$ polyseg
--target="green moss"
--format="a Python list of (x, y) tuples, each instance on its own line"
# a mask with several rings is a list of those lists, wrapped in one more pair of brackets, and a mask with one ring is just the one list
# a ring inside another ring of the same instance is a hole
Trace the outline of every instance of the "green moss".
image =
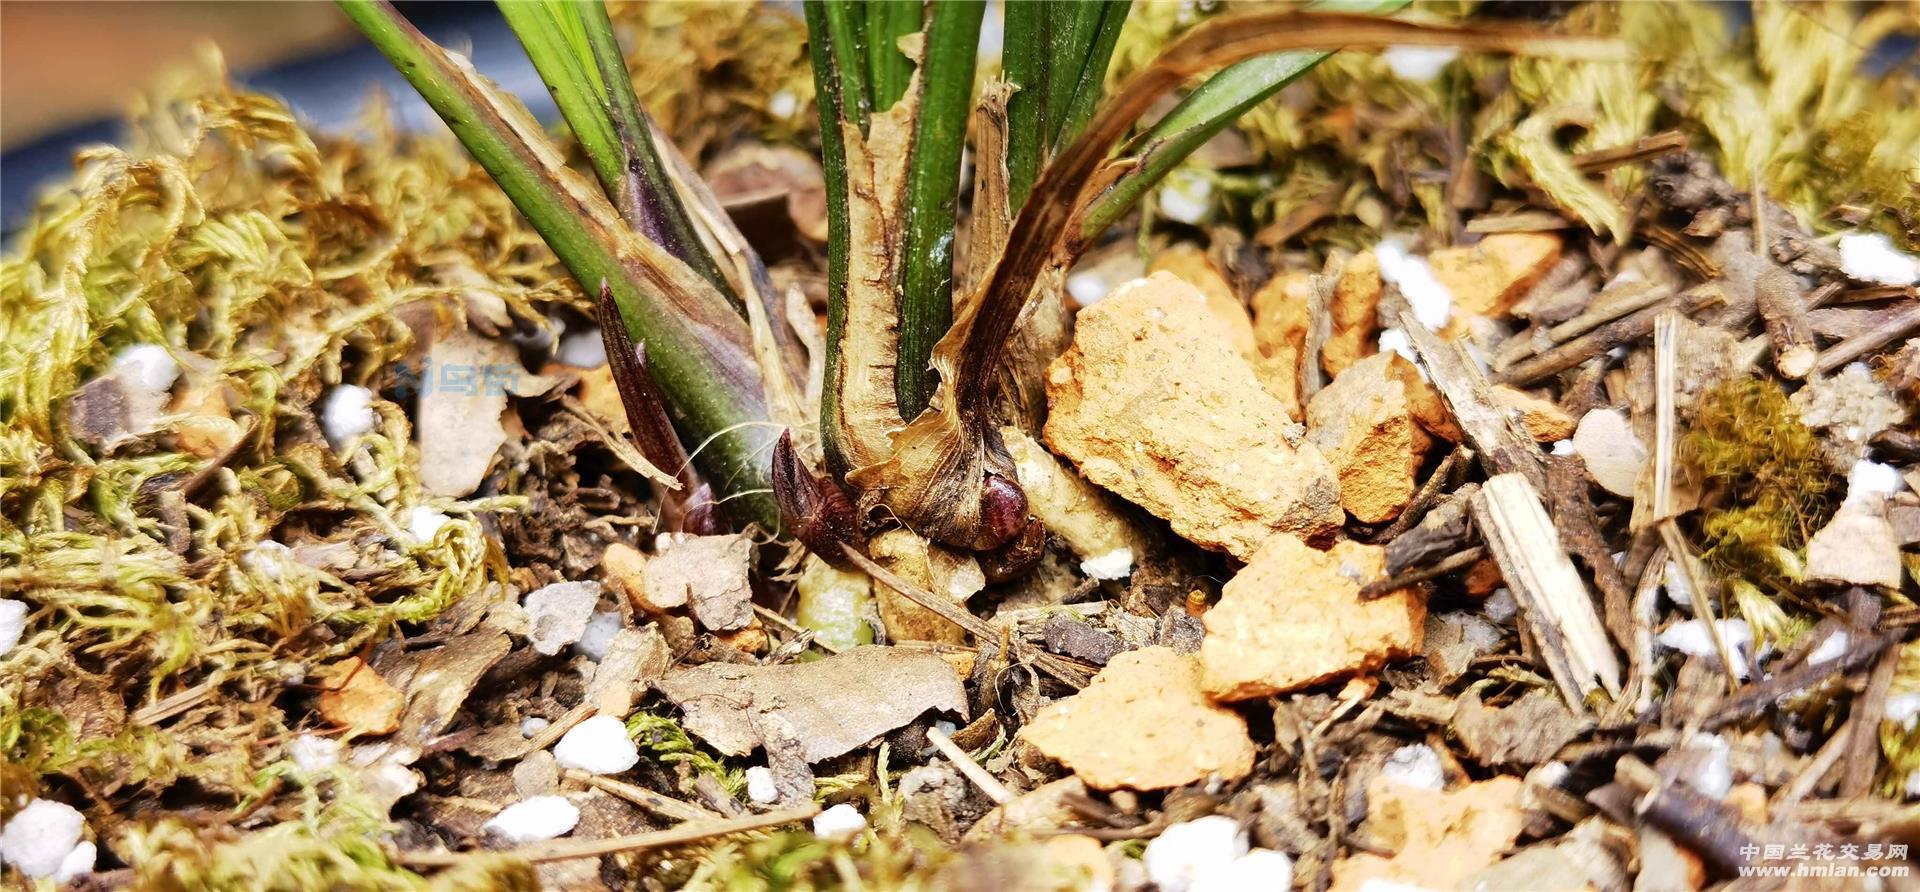
[(643, 749), (655, 755), (660, 761), (685, 763), (695, 773), (713, 777), (732, 795), (739, 796), (745, 792), (745, 772), (743, 767), (731, 764), (696, 744), (680, 724), (671, 718), (640, 710), (627, 719), (627, 731)]
[(1714, 504), (1703, 512), (1700, 529), (1705, 546), (1702, 557), (1720, 579), (1744, 579), (1764, 591), (1779, 593), (1797, 584), (1806, 541), (1831, 518), (1840, 481), (1823, 458), (1817, 436), (1804, 424), (1778, 384), (1750, 377), (1721, 383), (1700, 396), (1693, 424), (1681, 441), (1681, 459), (1707, 483), (1720, 490)]

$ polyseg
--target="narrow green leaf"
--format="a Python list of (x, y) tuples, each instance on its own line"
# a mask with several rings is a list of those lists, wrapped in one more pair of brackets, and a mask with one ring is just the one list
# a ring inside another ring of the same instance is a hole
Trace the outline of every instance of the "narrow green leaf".
[(1082, 34), (1076, 37), (1087, 41), (1084, 51), (1087, 58), (1070, 90), (1063, 90), (1064, 98), (1055, 105), (1060, 111), (1057, 131), (1051, 139), (1054, 150), (1072, 141), (1092, 115), (1101, 96), (1106, 74), (1118, 37), (1131, 6), (1131, 0), (1103, 0), (1105, 2), (1082, 4), (1098, 11), (1097, 21), (1090, 36)]
[(635, 94), (603, 3), (562, 0), (499, 0), (499, 8), (527, 52), (582, 147), (610, 199), (631, 228), (666, 248), (706, 278), (743, 313), (744, 307), (699, 238), (652, 143), (649, 124)]
[(342, 0), (341, 9), (404, 75), (514, 203), (590, 295), (607, 287), (632, 338), (647, 348), (651, 369), (681, 434), (696, 444), (695, 460), (712, 484), (768, 529), (779, 529), (779, 511), (770, 496), (770, 457), (778, 432), (771, 423), (747, 324), (715, 287), (657, 243), (628, 231), (607, 198), (571, 171), (525, 110), (488, 85), (468, 65), (431, 42), (386, 2)]
[(911, 420), (926, 406), (938, 381), (929, 364), (934, 346), (952, 324), (953, 247), (962, 151), (965, 145), (978, 40), (986, 5), (984, 0), (948, 0), (934, 4), (928, 21), (922, 87), (909, 175), (904, 279), (901, 293), (895, 388), (902, 420)]
[(1007, 102), (1008, 126), (1007, 166), (1009, 205), (1017, 213), (1045, 162), (1051, 130), (1047, 117), (1048, 82), (1052, 52), (1048, 37), (1049, 10), (1056, 4), (1043, 0), (1032, 2), (1010, 2), (1004, 7), (1003, 76), (1018, 90)]
[[(827, 344), (838, 345), (845, 331), (847, 298), (849, 221), (846, 150), (841, 122), (865, 119), (858, 107), (864, 68), (861, 58), (848, 49), (852, 39), (845, 4), (836, 0), (806, 0), (803, 7), (808, 27), (811, 62), (816, 84), (816, 100), (829, 226)], [(823, 387), (820, 424), (821, 444), (831, 471), (842, 476), (850, 469), (838, 436), (841, 411), (837, 387)], [(826, 382), (839, 380), (840, 350), (829, 346), (824, 358)]]
[(874, 111), (883, 111), (893, 106), (906, 92), (913, 70), (912, 60), (899, 50), (898, 40), (921, 29), (923, 4), (920, 0), (869, 0), (865, 6), (865, 37), (869, 83)]
[[(1133, 159), (1137, 167), (1093, 202), (1083, 221), (1085, 237), (1093, 238), (1126, 213), (1183, 160), (1249, 110), (1293, 82), (1331, 55), (1334, 51), (1302, 50), (1273, 53), (1248, 59), (1221, 69), (1187, 95), (1180, 103), (1145, 132), (1131, 140), (1120, 152), (1120, 157)], [(1322, 10), (1384, 14), (1403, 8), (1410, 0), (1347, 0), (1314, 4), (1310, 8)]]
[(1094, 110), (1118, 34), (1132, 0), (1080, 0), (1057, 2), (1008, 3), (1003, 58), (1004, 76), (1019, 89), (1008, 104), (1009, 126), (1008, 155), (1010, 205), (1017, 210), (1052, 153), (1076, 135)]

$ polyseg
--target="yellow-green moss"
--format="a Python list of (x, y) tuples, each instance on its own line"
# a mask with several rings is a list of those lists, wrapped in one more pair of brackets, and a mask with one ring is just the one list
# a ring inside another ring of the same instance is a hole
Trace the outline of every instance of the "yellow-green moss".
[(1703, 481), (1719, 491), (1702, 514), (1700, 529), (1706, 562), (1721, 579), (1746, 579), (1766, 591), (1779, 592), (1797, 582), (1805, 543), (1831, 516), (1840, 482), (1822, 455), (1817, 435), (1804, 424), (1778, 384), (1755, 378), (1741, 378), (1719, 384), (1700, 396), (1695, 418), (1681, 442), (1681, 457)]

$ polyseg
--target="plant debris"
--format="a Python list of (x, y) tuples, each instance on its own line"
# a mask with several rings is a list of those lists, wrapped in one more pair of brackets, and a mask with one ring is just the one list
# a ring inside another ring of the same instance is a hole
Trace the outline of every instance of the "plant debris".
[[(1920, 310), (1920, 78), (1892, 59), (1920, 33), (1901, 5), (1753, 3), (1742, 18), (1711, 4), (1385, 5), (1378, 15), (1198, 4), (855, 5), (824, 0), (796, 14), (763, 4), (611, 4), (516, 7), (581, 47), (528, 45), (555, 95), (596, 98), (548, 135), (454, 55), (437, 56), (587, 223), (571, 244), (445, 133), (400, 133), (377, 101), (353, 133), (312, 132), (280, 101), (234, 87), (214, 56), (141, 97), (120, 145), (87, 148), (7, 245), (0, 301), (0, 881), (39, 889), (906, 889), (1320, 890), (1701, 888), (1910, 882), (1911, 803), (1920, 797)], [(579, 287), (584, 243), (609, 246), (603, 287)]]

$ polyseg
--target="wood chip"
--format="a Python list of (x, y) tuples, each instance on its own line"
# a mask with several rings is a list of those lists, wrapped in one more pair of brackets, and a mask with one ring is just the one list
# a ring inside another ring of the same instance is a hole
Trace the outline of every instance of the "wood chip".
[(1500, 566), (1551, 673), (1571, 708), (1582, 713), (1587, 695), (1598, 689), (1617, 699), (1620, 692), (1620, 666), (1585, 583), (1566, 552), (1534, 486), (1519, 474), (1500, 474), (1482, 485), (1472, 504), (1473, 517)]

